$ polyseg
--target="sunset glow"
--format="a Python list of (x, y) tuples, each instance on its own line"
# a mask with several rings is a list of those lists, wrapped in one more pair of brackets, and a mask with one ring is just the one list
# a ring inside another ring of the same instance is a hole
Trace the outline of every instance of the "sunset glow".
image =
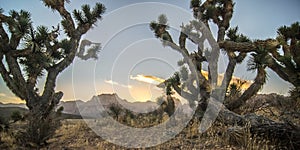
[[(238, 77), (233, 76), (230, 82), (230, 84), (235, 84), (239, 85), (239, 83), (244, 82), (242, 86), (241, 87), (242, 90), (245, 90), (249, 88), (253, 82), (254, 81), (249, 80), (245, 80)], [(220, 74), (218, 76), (218, 85), (219, 87), (222, 83), (224, 77), (224, 73)], [(202, 73), (207, 80), (208, 78), (208, 72), (206, 71), (202, 71)]]
[(144, 102), (152, 99), (152, 93), (149, 85), (142, 85), (138, 86), (132, 86), (134, 87), (129, 89), (130, 95), (132, 98), (133, 99), (136, 101), (140, 101)]
[(139, 81), (152, 84), (159, 84), (165, 81), (165, 80), (155, 76), (147, 75), (140, 75), (140, 74), (136, 76), (130, 76), (130, 79)]

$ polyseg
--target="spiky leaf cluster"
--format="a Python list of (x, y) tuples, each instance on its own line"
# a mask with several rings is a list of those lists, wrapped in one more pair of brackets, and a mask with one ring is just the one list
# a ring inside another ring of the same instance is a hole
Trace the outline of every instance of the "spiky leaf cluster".
[(208, 20), (211, 19), (217, 18), (222, 15), (225, 11), (224, 9), (224, 5), (226, 1), (222, 0), (215, 0), (213, 1), (208, 5), (203, 13), (203, 18)]
[(178, 85), (180, 85), (180, 77), (179, 72), (175, 72), (173, 76), (167, 80), (173, 84)]
[(84, 5), (83, 4), (81, 12), (80, 10), (75, 10), (74, 9), (73, 14), (79, 26), (80, 25), (88, 24), (92, 25), (95, 24), (98, 19), (102, 19), (102, 16), (101, 16), (105, 11), (106, 9), (104, 5), (100, 3), (96, 3), (96, 5), (92, 10), (89, 5)]
[(24, 70), (28, 78), (29, 77), (32, 75), (43, 76), (43, 69), (49, 67), (50, 65), (51, 59), (45, 55), (41, 52), (36, 52), (35, 54), (27, 56), (27, 57), (20, 58), (20, 63), (24, 66)]
[(19, 11), (21, 12), (18, 12), (14, 10), (13, 10), (9, 12), (10, 18), (9, 18), (6, 20), (9, 27), (9, 29), (11, 33), (21, 37), (30, 32), (30, 28), (32, 23), (31, 18), (31, 14), (29, 12), (22, 10)]
[(284, 36), (284, 37), (286, 40), (291, 39), (296, 39), (300, 40), (300, 27), (299, 22), (297, 22), (293, 23), (290, 27), (286, 26), (283, 26), (278, 29), (278, 34)]
[(166, 15), (163, 14), (158, 17), (158, 21), (152, 21), (150, 24), (150, 29), (154, 32), (156, 37), (158, 38), (162, 38), (162, 36), (166, 31), (169, 27), (167, 23), (168, 23), (168, 19), (167, 19)]
[(182, 68), (181, 66), (180, 73), (181, 78), (183, 81), (187, 81), (189, 74), (187, 67), (183, 66)]
[(65, 2), (68, 3), (70, 3), (70, 0), (43, 0), (44, 3), (46, 7), (51, 8), (53, 10), (54, 10), (60, 7), (63, 7)]
[(191, 0), (190, 4), (190, 8), (200, 7), (201, 3), (201, 0)]
[(225, 39), (229, 41), (240, 42), (251, 42), (251, 41), (248, 37), (243, 35), (244, 34), (239, 34), (238, 31), (238, 27), (234, 27), (236, 28), (230, 28), (227, 33), (227, 35), (226, 33), (227, 39)]
[(252, 53), (250, 54), (251, 56), (249, 60), (248, 61), (247, 66), (248, 64), (248, 68), (249, 72), (251, 69), (252, 71), (258, 69), (258, 68), (262, 68), (266, 66), (268, 63), (268, 59), (266, 59), (268, 54), (268, 51), (263, 47), (259, 47), (258, 52), (259, 53)]
[(180, 77), (179, 72), (175, 72), (174, 75), (165, 81), (166, 89), (165, 88), (166, 94), (167, 95), (171, 95), (173, 94), (172, 90), (172, 86), (179, 86), (181, 84), (180, 79)]
[(57, 41), (53, 36), (57, 36), (58, 32), (59, 31), (55, 32), (49, 30), (46, 26), (38, 26), (35, 31), (31, 28), (31, 33), (26, 35), (24, 40), (25, 42), (25, 48), (30, 49), (32, 49), (32, 54), (25, 57), (23, 57), (19, 58), (20, 62), (24, 67), (24, 70), (27, 76), (34, 74), (38, 74), (36, 75), (41, 76), (43, 75), (43, 70), (44, 70), (54, 65), (69, 54), (72, 48), (72, 45), (70, 40), (66, 39), (60, 40), (62, 41)]

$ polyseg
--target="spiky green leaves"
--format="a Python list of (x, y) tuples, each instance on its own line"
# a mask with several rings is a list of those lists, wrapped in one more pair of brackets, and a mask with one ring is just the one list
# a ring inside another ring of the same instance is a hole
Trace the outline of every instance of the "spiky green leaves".
[(227, 35), (226, 33), (227, 39), (225, 39), (229, 41), (240, 42), (249, 42), (251, 41), (248, 37), (243, 35), (244, 34), (239, 34), (238, 31), (238, 27), (234, 27), (236, 28), (230, 28), (227, 33)]
[(208, 20), (212, 19), (214, 22), (214, 23), (218, 24), (220, 22), (220, 18), (223, 18), (222, 13), (223, 13), (225, 8), (224, 7), (223, 3), (219, 3), (215, 1), (213, 1), (209, 3), (203, 8), (202, 13), (202, 19)]
[(175, 72), (174, 74), (169, 80), (172, 84), (179, 85), (180, 85), (180, 77), (179, 72)]
[(39, 51), (42, 52), (46, 47), (46, 42), (49, 42), (49, 36), (50, 32), (48, 28), (45, 26), (38, 26), (36, 29), (36, 31), (31, 30), (30, 36), (27, 36), (25, 39), (26, 46), (29, 47), (33, 48), (33, 52)]
[(158, 22), (159, 24), (167, 26), (168, 20), (165, 14), (161, 14), (158, 18)]
[(204, 14), (203, 13), (203, 17), (207, 19), (208, 20), (216, 16), (217, 14), (218, 9), (213, 5), (209, 5), (206, 10)]
[(19, 12), (13, 10), (9, 12), (10, 17), (6, 20), (5, 21), (8, 25), (9, 29), (11, 33), (21, 37), (30, 32), (30, 28), (32, 23), (31, 18), (31, 16), (29, 12), (22, 10)]
[(31, 54), (24, 57), (19, 58), (20, 62), (23, 66), (24, 67), (24, 71), (29, 78), (32, 75), (43, 76), (43, 70), (53, 65), (54, 61), (55, 60), (59, 59), (62, 57), (59, 53), (54, 51), (54, 52), (50, 54), (46, 52), (46, 49), (44, 41), (45, 39), (46, 41), (45, 36), (41, 35), (37, 35), (40, 34), (44, 31), (45, 28), (40, 28), (41, 31), (36, 33), (37, 41), (31, 41), (31, 42), (27, 44), (33, 48), (34, 48), (34, 52)]
[(96, 6), (93, 8), (92, 15), (93, 16), (99, 19), (103, 18), (102, 17), (101, 15), (106, 11), (106, 7), (102, 4), (100, 3), (96, 3)]
[(152, 21), (150, 24), (150, 29), (154, 32), (156, 37), (161, 39), (165, 42), (169, 42), (173, 43), (172, 37), (171, 36), (167, 30), (170, 27), (167, 24), (168, 20), (166, 16), (163, 14), (158, 17), (158, 21)]
[(248, 64), (248, 69), (246, 70), (251, 71), (249, 70), (253, 71), (259, 68), (264, 68), (268, 63), (268, 58), (267, 60), (268, 52), (265, 48), (261, 47), (259, 47), (259, 50), (258, 48), (257, 53), (252, 53), (250, 59), (248, 61), (247, 66)]
[(167, 24), (168, 20), (166, 16), (167, 15), (162, 14), (158, 17), (158, 21), (152, 21), (150, 24), (150, 29), (154, 32), (156, 37), (159, 38), (161, 37), (162, 33), (166, 31), (169, 27)]
[(35, 35), (35, 40), (36, 40), (35, 42), (41, 46), (48, 40), (49, 29), (45, 26), (38, 26), (37, 29), (37, 31)]
[(165, 92), (166, 90), (166, 95), (171, 95), (175, 92), (172, 92), (172, 86), (179, 86), (181, 84), (180, 79), (180, 77), (179, 72), (175, 72), (174, 75), (165, 81), (165, 86), (166, 84), (165, 88), (166, 86)]
[(201, 3), (201, 0), (191, 0), (190, 4), (190, 8), (200, 7)]
[(43, 26), (38, 26), (35, 30), (31, 29), (31, 34), (26, 36), (25, 41), (24, 39), (25, 44), (25, 48), (30, 49), (32, 49), (32, 53), (29, 55), (19, 58), (20, 62), (24, 67), (24, 70), (27, 76), (28, 76), (36, 74), (39, 76), (43, 76), (42, 71), (52, 66), (65, 57), (69, 54), (72, 48), (72, 45), (70, 41), (71, 40), (65, 39), (61, 41), (57, 41), (52, 39), (51, 36), (53, 33), (53, 31), (50, 31), (47, 27)]
[(200, 10), (201, 0), (191, 0), (190, 4), (190, 8), (193, 9), (193, 14), (196, 19), (198, 15), (198, 13)]
[(102, 18), (102, 14), (104, 13), (106, 9), (104, 5), (100, 3), (96, 3), (96, 6), (91, 10), (90, 6), (88, 5), (84, 5), (83, 4), (81, 12), (80, 10), (74, 10), (73, 13), (74, 16), (78, 24), (78, 25), (82, 25), (86, 24), (93, 25), (97, 22), (97, 20)]
[(37, 52), (31, 55), (26, 56), (28, 57), (23, 57), (19, 59), (21, 64), (22, 64), (24, 69), (23, 69), (26, 74), (27, 77), (29, 77), (33, 75), (42, 76), (43, 76), (43, 70), (44, 68), (49, 66), (51, 61), (52, 60), (43, 53), (41, 52)]
[(59, 9), (59, 7), (64, 7), (64, 3), (67, 2), (65, 3), (70, 3), (70, 0), (42, 0), (45, 6), (51, 8), (52, 10)]
[(293, 23), (290, 27), (286, 26), (283, 26), (279, 28), (277, 32), (279, 33), (277, 34), (284, 36), (284, 37), (286, 40), (290, 39), (295, 38), (299, 40), (300, 40), (300, 27), (299, 22), (295, 22), (297, 23)]
[(70, 40), (66, 39), (65, 39), (60, 42), (60, 46), (64, 51), (64, 52), (66, 55), (69, 54), (72, 48), (72, 44)]

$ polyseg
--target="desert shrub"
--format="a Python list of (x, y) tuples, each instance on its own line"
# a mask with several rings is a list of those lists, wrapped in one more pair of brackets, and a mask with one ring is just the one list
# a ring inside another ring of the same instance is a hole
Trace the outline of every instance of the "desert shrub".
[(116, 118), (116, 120), (118, 120), (120, 115), (122, 111), (122, 109), (117, 105), (116, 104), (112, 104), (109, 108), (109, 114)]
[(9, 124), (8, 120), (4, 118), (1, 116), (0, 117), (0, 132), (4, 131), (9, 128)]
[(12, 112), (12, 113), (10, 117), (13, 122), (16, 122), (23, 119), (23, 117), (21, 113), (19, 112), (21, 111), (16, 111)]
[[(16, 139), (18, 139), (18, 144), (21, 146), (29, 147), (34, 148), (39, 148), (48, 144), (47, 140), (54, 135), (56, 130), (61, 126), (61, 123), (59, 119), (59, 115), (55, 112), (53, 112), (46, 118), (42, 118), (36, 119), (36, 117), (32, 117), (32, 115), (29, 115), (27, 119), (27, 126), (26, 130), (22, 131), (21, 131), (17, 134), (16, 135)], [(36, 144), (39, 143), (41, 144)]]

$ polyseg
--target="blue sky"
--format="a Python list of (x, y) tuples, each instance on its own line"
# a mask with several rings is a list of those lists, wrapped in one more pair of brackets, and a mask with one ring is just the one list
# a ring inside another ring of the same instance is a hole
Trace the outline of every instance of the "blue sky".
[[(74, 1), (67, 5), (68, 10), (79, 9), (82, 4), (89, 4), (92, 6), (97, 2), (101, 2), (106, 6), (107, 10), (102, 21), (99, 21), (96, 27), (83, 37), (102, 44), (102, 50), (97, 61), (91, 60), (84, 62), (80, 60), (76, 59), (72, 65), (60, 75), (57, 84), (57, 90), (62, 90), (65, 94), (63, 98), (65, 100), (79, 99), (86, 100), (97, 94), (116, 92), (122, 97), (130, 100), (139, 99), (155, 99), (156, 96), (161, 94), (161, 91), (157, 90), (153, 84), (147, 84), (129, 78), (134, 77), (140, 74), (156, 76), (165, 79), (178, 69), (176, 65), (177, 61), (181, 58), (180, 55), (167, 48), (162, 47), (161, 43), (154, 37), (148, 26), (149, 22), (156, 19), (159, 14), (167, 14), (172, 27), (172, 34), (175, 41), (177, 40), (178, 34), (177, 30), (182, 23), (186, 23), (192, 16), (189, 6), (189, 0), (184, 1), (180, 0), (118, 0), (102, 0), (98, 1), (92, 0), (87, 0), (83, 1)], [(239, 26), (240, 32), (248, 36), (252, 39), (264, 39), (276, 37), (276, 29), (283, 25), (289, 25), (296, 21), (300, 21), (300, 2), (297, 0), (245, 0), (243, 1), (236, 1), (235, 9), (233, 18), (231, 22), (232, 27)], [(18, 10), (23, 9), (31, 12), (33, 21), (35, 26), (40, 25), (54, 26), (58, 24), (60, 20), (58, 13), (44, 7), (41, 1), (37, 0), (24, 1), (20, 0), (1, 0), (0, 7), (7, 12), (12, 9)], [(283, 81), (273, 72), (269, 70), (268, 73), (269, 76), (268, 81), (261, 93), (268, 93), (275, 92), (281, 94), (286, 94), (289, 89), (289, 84)], [(7, 89), (1, 78), (0, 81), (0, 102), (10, 102), (16, 99), (12, 93)], [(254, 78), (255, 74), (246, 71), (246, 63), (240, 65), (236, 68), (235, 75), (236, 76), (250, 80)], [(224, 70), (225, 58), (220, 58), (220, 73)], [(115, 82), (113, 88), (109, 81)], [(42, 84), (43, 80), (38, 83)]]

